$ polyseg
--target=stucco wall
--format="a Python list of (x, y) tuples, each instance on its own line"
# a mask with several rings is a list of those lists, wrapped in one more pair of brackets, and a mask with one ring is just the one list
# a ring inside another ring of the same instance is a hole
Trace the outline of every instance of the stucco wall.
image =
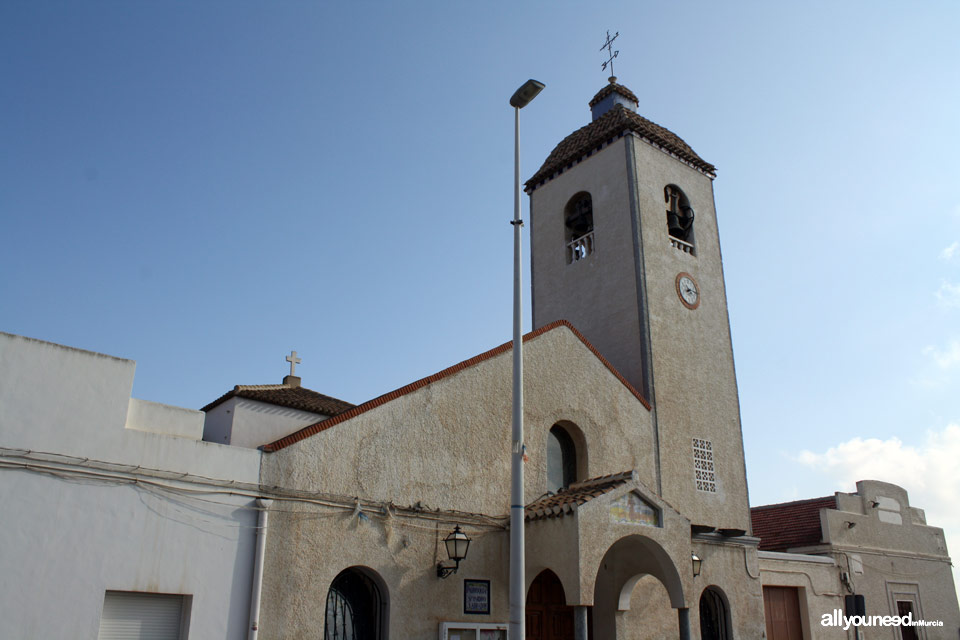
[[(531, 263), (533, 327), (538, 328), (560, 319), (568, 320), (590, 340), (638, 390), (642, 390), (640, 322), (637, 294), (637, 274), (630, 209), (630, 196), (624, 142), (621, 138), (537, 189), (530, 198), (531, 224)], [(580, 260), (567, 264), (564, 211), (573, 196), (584, 191), (592, 197), (594, 229), (594, 253)]]
[(112, 486), (90, 481), (73, 482), (5, 468), (0, 471), (0, 496), (6, 515), (0, 531), (0, 573), (5, 577), (0, 585), (0, 610), (4, 624), (4, 638), (97, 638), (105, 591), (112, 590), (192, 595), (189, 638), (246, 638), (253, 555), (253, 531), (257, 521), (249, 500), (221, 497), (203, 507), (177, 497), (142, 490), (130, 485)]
[[(629, 133), (536, 189), (531, 195), (531, 231), (534, 327), (562, 318), (571, 321), (637, 389), (645, 390), (642, 362), (647, 330), (661, 473), (663, 496), (697, 524), (749, 531), (749, 512), (738, 398), (711, 178)], [(583, 190), (593, 197), (595, 252), (584, 259), (566, 264), (564, 210), (571, 198)], [(666, 223), (664, 189), (669, 183), (681, 187), (695, 210), (695, 253), (686, 253), (671, 246)], [(709, 439), (713, 448), (717, 491), (713, 494), (696, 489), (692, 438)], [(701, 290), (698, 308), (690, 310), (679, 301), (675, 281), (680, 272), (691, 274)], [(643, 290), (646, 296), (638, 307), (638, 294)]]
[[(821, 624), (821, 616), (838, 608), (843, 609), (843, 597), (845, 593), (836, 564), (828, 558), (814, 556), (810, 557), (794, 554), (770, 552), (759, 552), (759, 564), (763, 586), (793, 587), (797, 589), (804, 634), (804, 638), (845, 638), (852, 637), (840, 627), (826, 627)], [(891, 633), (869, 637), (895, 637)]]
[[(506, 352), (379, 406), (264, 458), (264, 483), (410, 505), (420, 502), (431, 507), (506, 516), (509, 506), (512, 353)], [(633, 394), (596, 358), (568, 328), (561, 326), (524, 343), (525, 440), (529, 459), (525, 466), (525, 500), (530, 503), (546, 492), (546, 437), (552, 425), (563, 419), (577, 425), (584, 435), (588, 452), (588, 477), (636, 469), (643, 482), (653, 485), (653, 446), (649, 412)]]
[(699, 612), (700, 600), (706, 588), (712, 587), (720, 592), (726, 603), (732, 630), (735, 638), (762, 638), (764, 629), (764, 617), (762, 595), (761, 572), (757, 556), (756, 539), (748, 539), (743, 541), (729, 540), (715, 534), (698, 536), (693, 540), (693, 551), (702, 559), (700, 575), (694, 578), (691, 593), (691, 622), (692, 638), (700, 637), (700, 621)]
[[(749, 513), (739, 408), (712, 184), (712, 179), (636, 138), (632, 138), (637, 186), (638, 207), (642, 230), (644, 269), (649, 308), (652, 361), (663, 476), (663, 496), (696, 523), (749, 531)], [(695, 211), (696, 255), (685, 253), (671, 246), (667, 230), (663, 189), (670, 183), (683, 189)], [(692, 442), (693, 437), (712, 441), (717, 480), (717, 494), (697, 490), (694, 480)], [(692, 310), (681, 304), (676, 291), (676, 277), (681, 272), (692, 274), (700, 289), (700, 306)]]
[(126, 420), (125, 428), (196, 440), (200, 440), (202, 436), (204, 416), (203, 412), (138, 399), (130, 398)]
[[(188, 480), (203, 475), (214, 483), (257, 483), (260, 452), (205, 443), (188, 437), (198, 435), (201, 413), (130, 399), (134, 362), (7, 334), (0, 334), (0, 501), (4, 506), (4, 526), (0, 527), (0, 617), (4, 622), (4, 638), (96, 638), (106, 589), (191, 595), (190, 638), (246, 638), (256, 516), (250, 508), (251, 498), (218, 493), (219, 487)], [(183, 491), (207, 491), (199, 498)]]
[[(374, 500), (506, 517), (509, 509), (511, 352), (507, 351), (264, 457), (263, 483)], [(452, 524), (424, 529), (423, 522), (395, 528), (389, 543), (380, 517), (372, 517), (369, 524), (358, 525), (356, 516), (318, 507), (297, 507), (295, 513), (277, 514), (270, 527), (262, 638), (303, 637), (323, 627), (323, 610), (316, 603), (325, 597), (335, 575), (353, 564), (364, 565), (382, 577), (391, 596), (391, 629), (405, 638), (435, 638), (440, 620), (462, 620), (462, 576), (492, 580), (495, 611), (475, 621), (503, 622), (507, 619), (508, 536), (465, 523), (468, 534), (481, 536), (457, 577), (439, 581), (434, 574), (437, 560), (446, 557), (439, 542), (452, 528)], [(563, 419), (579, 426), (589, 450), (586, 474), (597, 476), (636, 468), (643, 483), (654, 483), (651, 427), (648, 410), (567, 327), (560, 326), (525, 343), (525, 430), (529, 460), (526, 464), (526, 502), (531, 502), (546, 492), (546, 435), (553, 424)], [(532, 562), (545, 562), (535, 549), (531, 549)]]
[(954, 638), (960, 631), (960, 613), (950, 559), (943, 530), (926, 524), (923, 511), (910, 506), (908, 492), (897, 485), (871, 480), (857, 482), (857, 492), (852, 494), (837, 493), (837, 510), (825, 509), (821, 511), (821, 524), (826, 544), (809, 550), (831, 555), (848, 576), (849, 587), (865, 596), (868, 615), (897, 615), (896, 604), (897, 599), (913, 601), (916, 618), (943, 621), (945, 627), (925, 629), (928, 638)]

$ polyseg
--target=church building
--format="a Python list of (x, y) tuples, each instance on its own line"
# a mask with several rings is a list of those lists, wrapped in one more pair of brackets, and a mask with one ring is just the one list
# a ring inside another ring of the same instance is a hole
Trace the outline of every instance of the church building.
[[(736, 379), (713, 191), (716, 170), (678, 136), (638, 114), (638, 98), (614, 77), (590, 101), (591, 122), (563, 139), (529, 180), (533, 330), (523, 337), (525, 450), (526, 636), (529, 640), (909, 638), (957, 638), (960, 614), (942, 530), (929, 526), (901, 487), (868, 480), (855, 493), (753, 509), (749, 505)], [(36, 435), (76, 420), (63, 414), (34, 419), (90, 367), (118, 382), (101, 393), (113, 409), (109, 421), (90, 416), (84, 429), (122, 432), (104, 454), (78, 433), (75, 457), (43, 458), (45, 467), (142, 491), (148, 482), (177, 499), (178, 508), (130, 499), (105, 517), (139, 521), (116, 535), (108, 525), (79, 543), (92, 558), (81, 581), (62, 574), (56, 580), (61, 598), (87, 594), (72, 616), (83, 618), (83, 637), (102, 637), (140, 614), (168, 618), (170, 638), (506, 640), (508, 616), (512, 345), (511, 341), (357, 406), (308, 389), (295, 374), (296, 352), (282, 385), (238, 385), (196, 413), (129, 399), (132, 363), (2, 334), (0, 380), (0, 400), (1, 464), (39, 465), (37, 449), (57, 451), (57, 440)], [(859, 594), (868, 614), (940, 620), (941, 627), (845, 629), (820, 622)], [(62, 512), (31, 500), (27, 525), (0, 538), (3, 547), (37, 553)], [(23, 636), (56, 637), (58, 628), (12, 589), (20, 605), (3, 615)], [(70, 517), (91, 519), (97, 502), (117, 501), (105, 493), (83, 504), (85, 487), (69, 485)], [(140, 564), (92, 569), (118, 547)], [(27, 581), (29, 562), (8, 555), (0, 567)], [(31, 383), (20, 382), (34, 352), (48, 355)], [(191, 567), (179, 568), (184, 547), (203, 546)], [(190, 502), (202, 495), (208, 504), (200, 527)], [(58, 481), (44, 476), (44, 491), (53, 492)]]

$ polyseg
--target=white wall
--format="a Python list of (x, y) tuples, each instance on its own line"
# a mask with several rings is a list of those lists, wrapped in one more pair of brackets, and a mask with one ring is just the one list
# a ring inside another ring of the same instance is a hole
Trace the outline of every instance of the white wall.
[[(96, 638), (105, 590), (122, 590), (188, 594), (193, 597), (188, 638), (246, 638), (256, 518), (251, 497), (221, 494), (217, 484), (258, 482), (260, 452), (198, 441), (203, 414), (130, 399), (135, 362), (0, 333), (0, 482), (0, 502), (4, 510), (0, 532), (0, 615), (4, 638)], [(53, 457), (49, 452), (82, 458)], [(184, 493), (185, 489), (215, 493)]]
[(274, 442), (303, 428), (326, 419), (330, 416), (271, 404), (234, 396), (207, 412), (203, 430), (203, 440), (230, 445), (237, 447), (254, 448)]

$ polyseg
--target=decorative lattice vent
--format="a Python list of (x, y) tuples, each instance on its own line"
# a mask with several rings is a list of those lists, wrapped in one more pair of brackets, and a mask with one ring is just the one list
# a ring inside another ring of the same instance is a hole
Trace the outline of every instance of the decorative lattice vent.
[(694, 465), (696, 485), (698, 490), (713, 493), (717, 493), (716, 479), (712, 444), (709, 440), (694, 438), (692, 440)]

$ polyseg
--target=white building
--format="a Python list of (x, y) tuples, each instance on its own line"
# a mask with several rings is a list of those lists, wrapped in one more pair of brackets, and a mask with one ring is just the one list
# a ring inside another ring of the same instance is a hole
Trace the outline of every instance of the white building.
[[(130, 398), (135, 362), (12, 335), (0, 332), (0, 502), (5, 510), (0, 529), (0, 637), (18, 639), (141, 637), (244, 638), (248, 627), (257, 517), (254, 501), (260, 462), (259, 451), (202, 442), (204, 413)], [(120, 629), (136, 630), (144, 635), (110, 634)]]

